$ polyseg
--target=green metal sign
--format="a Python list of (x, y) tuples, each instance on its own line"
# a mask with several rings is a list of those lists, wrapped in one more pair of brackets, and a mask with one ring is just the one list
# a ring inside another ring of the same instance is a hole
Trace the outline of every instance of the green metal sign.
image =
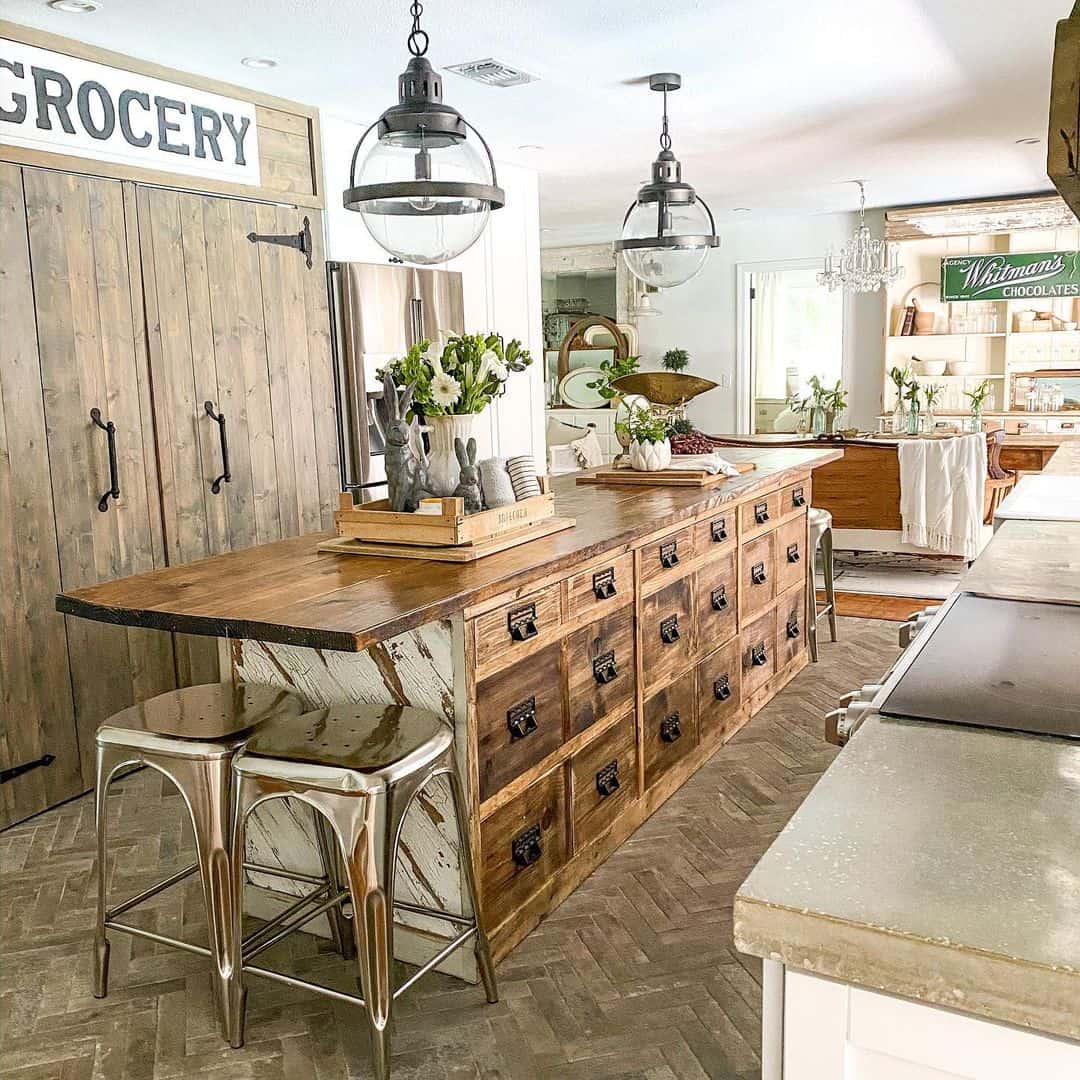
[(1080, 297), (1080, 251), (1053, 251), (946, 257), (942, 260), (941, 279), (941, 301), (971, 301), (1045, 299)]

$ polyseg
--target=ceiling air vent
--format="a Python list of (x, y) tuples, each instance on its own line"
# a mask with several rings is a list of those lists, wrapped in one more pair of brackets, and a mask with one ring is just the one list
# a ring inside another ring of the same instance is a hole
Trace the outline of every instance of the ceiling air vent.
[(509, 87), (523, 85), (537, 80), (537, 77), (492, 58), (485, 59), (447, 66), (446, 70), (456, 73), (464, 77), (488, 86), (499, 87)]

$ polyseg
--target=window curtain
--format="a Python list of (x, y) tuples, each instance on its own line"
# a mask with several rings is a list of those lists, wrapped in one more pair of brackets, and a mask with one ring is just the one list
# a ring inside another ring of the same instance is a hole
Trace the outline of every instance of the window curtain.
[(783, 302), (783, 274), (779, 272), (762, 272), (753, 274), (754, 299), (753, 303), (752, 348), (756, 398), (786, 399), (788, 395), (783, 354), (785, 306)]

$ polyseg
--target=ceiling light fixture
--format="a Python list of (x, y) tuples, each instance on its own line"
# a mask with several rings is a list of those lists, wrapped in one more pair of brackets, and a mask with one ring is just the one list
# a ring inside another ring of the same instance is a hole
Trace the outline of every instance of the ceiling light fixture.
[(271, 57), (249, 56), (241, 60), (242, 65), (252, 69), (271, 69), (277, 67), (280, 61)]
[(860, 194), (859, 214), (860, 224), (855, 234), (843, 247), (837, 260), (831, 250), (826, 254), (823, 271), (817, 274), (818, 284), (827, 286), (831, 292), (839, 288), (856, 293), (877, 291), (893, 284), (904, 275), (899, 263), (899, 248), (883, 239), (874, 238), (865, 220), (865, 195), (864, 182), (856, 181)]
[(661, 150), (653, 164), (651, 179), (642, 185), (624, 218), (621, 236), (614, 249), (623, 253), (628, 268), (643, 283), (656, 287), (668, 288), (685, 283), (700, 271), (711, 248), (719, 247), (713, 216), (706, 203), (682, 177), (681, 165), (672, 152), (667, 110), (667, 94), (681, 88), (681, 76), (674, 73), (652, 74), (649, 79), (650, 90), (663, 93), (663, 114), (660, 141)]
[(750, 213), (752, 208), (745, 207), (737, 207), (733, 208), (733, 213)]
[[(408, 45), (412, 58), (398, 80), (399, 103), (387, 109), (362, 135), (352, 154), (348, 187), (343, 194), (344, 208), (359, 212), (370, 234), (385, 251), (404, 261), (423, 264), (443, 263), (467, 250), (482, 235), (491, 211), (505, 205), (505, 194), (498, 184), (494, 161), (485, 139), (460, 113), (442, 101), (442, 80), (425, 57), (429, 42), (428, 34), (419, 27), (423, 6), (415, 0), (409, 9), (413, 20)], [(378, 139), (356, 172), (361, 145), (374, 129)], [(485, 155), (466, 139), (469, 130), (477, 137)]]
[(98, 11), (102, 6), (100, 0), (49, 0), (48, 6), (53, 9), (65, 13), (89, 14)]
[(1015, 140), (1016, 145), (1022, 145), (1026, 146), (1037, 145), (1043, 141), (1037, 137), (1026, 137), (1024, 138), (1020, 138)]

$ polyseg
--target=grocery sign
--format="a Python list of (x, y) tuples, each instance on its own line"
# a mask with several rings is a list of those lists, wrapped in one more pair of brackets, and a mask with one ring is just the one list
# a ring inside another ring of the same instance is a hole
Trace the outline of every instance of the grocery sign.
[(1027, 299), (1046, 299), (1080, 297), (1080, 251), (1054, 251), (947, 257), (942, 260), (941, 279), (941, 300), (945, 302)]

